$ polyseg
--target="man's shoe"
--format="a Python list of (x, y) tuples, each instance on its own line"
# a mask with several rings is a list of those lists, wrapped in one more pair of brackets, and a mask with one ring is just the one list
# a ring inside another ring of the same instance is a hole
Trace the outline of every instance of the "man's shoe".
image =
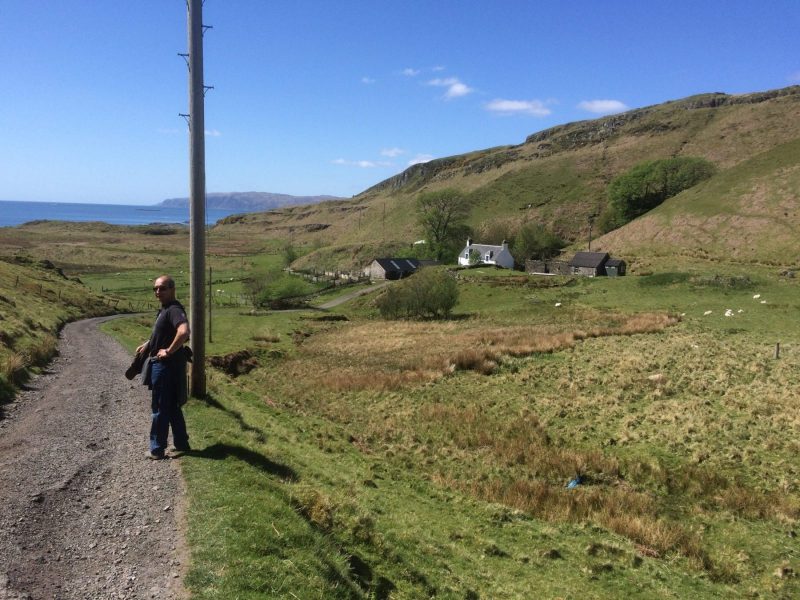
[(174, 450), (178, 452), (187, 452), (191, 451), (191, 447), (188, 443), (187, 444), (181, 445), (174, 445)]
[(165, 454), (162, 452), (160, 453), (149, 450), (145, 453), (145, 457), (152, 460), (161, 460), (166, 458)]

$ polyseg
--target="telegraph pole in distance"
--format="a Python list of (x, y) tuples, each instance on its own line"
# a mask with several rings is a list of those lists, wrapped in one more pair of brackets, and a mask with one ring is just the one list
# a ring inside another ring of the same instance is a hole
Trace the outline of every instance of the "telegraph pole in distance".
[(191, 344), (193, 359), (191, 371), (190, 392), (193, 397), (204, 397), (206, 393), (205, 358), (205, 229), (206, 225), (205, 208), (206, 195), (205, 184), (204, 96), (205, 90), (203, 79), (203, 37), (202, 10), (203, 0), (187, 0), (189, 87), (190, 171), (190, 312)]

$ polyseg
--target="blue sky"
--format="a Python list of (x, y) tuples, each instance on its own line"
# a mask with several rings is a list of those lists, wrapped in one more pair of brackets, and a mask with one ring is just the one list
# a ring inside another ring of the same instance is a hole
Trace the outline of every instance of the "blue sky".
[[(205, 82), (216, 87), (206, 97), (207, 191), (263, 191), (301, 195), (354, 195), (418, 161), (523, 141), (527, 135), (552, 126), (706, 92), (744, 93), (800, 84), (800, 7), (795, 0), (643, 1), (490, 1), (206, 0), (204, 22), (214, 27), (205, 35)], [(184, 0), (0, 0), (0, 200), (153, 204), (165, 198), (188, 195), (188, 140), (185, 122), (177, 114), (187, 112), (187, 67), (177, 53), (186, 51), (186, 13)]]

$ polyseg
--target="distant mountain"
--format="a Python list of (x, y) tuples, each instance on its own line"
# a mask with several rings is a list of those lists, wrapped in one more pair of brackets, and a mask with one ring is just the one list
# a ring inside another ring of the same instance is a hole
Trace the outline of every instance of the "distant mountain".
[[(312, 196), (295, 196), (284, 194), (261, 192), (232, 192), (228, 193), (207, 193), (207, 208), (212, 209), (229, 210), (245, 212), (254, 212), (265, 211), (286, 206), (313, 204), (325, 201), (342, 199), (337, 197), (328, 195)], [(189, 205), (189, 198), (173, 198), (162, 201), (159, 206), (174, 208), (183, 208)]]

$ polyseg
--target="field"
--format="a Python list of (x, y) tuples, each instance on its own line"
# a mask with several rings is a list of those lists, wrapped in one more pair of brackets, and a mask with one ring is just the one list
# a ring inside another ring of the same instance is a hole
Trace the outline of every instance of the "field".
[[(714, 272), (698, 269), (616, 279), (536, 278), (484, 269), (459, 272), (460, 301), (453, 319), (445, 322), (389, 322), (380, 320), (369, 295), (326, 313), (315, 311), (251, 315), (233, 308), (217, 310), (218, 330), (208, 352), (218, 357), (246, 348), (256, 368), (236, 377), (211, 368), (208, 400), (192, 400), (187, 408), (195, 453), (181, 460), (189, 491), (189, 535), (193, 559), (188, 584), (197, 597), (525, 598), (535, 589), (538, 597), (742, 597), (791, 597), (799, 593), (796, 529), (800, 512), (797, 415), (794, 394), (800, 379), (797, 339), (797, 282), (769, 269), (743, 271), (730, 264)], [(132, 345), (147, 334), (148, 319), (116, 321), (108, 328)], [(566, 488), (579, 475), (580, 485)]]

